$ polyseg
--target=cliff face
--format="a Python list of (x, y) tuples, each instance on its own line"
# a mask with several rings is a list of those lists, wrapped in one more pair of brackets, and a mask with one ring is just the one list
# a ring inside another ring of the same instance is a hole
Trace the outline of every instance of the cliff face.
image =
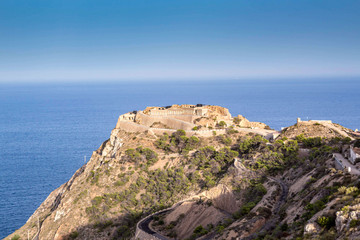
[[(301, 130), (302, 136), (294, 140), (299, 126), (292, 126), (282, 133), (285, 138), (269, 141), (246, 126), (243, 130), (240, 126), (231, 127), (206, 135), (197, 135), (193, 132), (178, 130), (153, 133), (150, 128), (143, 131), (127, 131), (118, 124), (108, 139), (94, 152), (89, 162), (79, 169), (69, 181), (53, 191), (29, 219), (25, 225), (5, 239), (10, 239), (17, 235), (26, 240), (29, 232), (31, 239), (129, 239), (135, 236), (135, 230), (144, 232), (143, 236), (153, 236), (151, 231), (170, 239), (246, 239), (262, 238), (267, 235), (269, 239), (290, 239), (298, 237), (331, 239), (349, 237), (354, 240), (360, 233), (360, 216), (358, 208), (360, 197), (358, 176), (334, 169), (332, 152), (339, 152), (344, 144), (349, 144), (349, 140), (341, 138), (320, 138), (315, 140), (306, 136), (317, 137), (316, 132), (308, 132)], [(141, 229), (135, 225), (150, 214), (179, 202), (183, 200), (171, 210), (154, 215)], [(212, 106), (210, 110), (226, 116), (228, 111)], [(330, 127), (321, 125), (321, 133), (335, 131)], [(249, 124), (244, 119), (239, 117), (240, 123)], [(345, 128), (341, 128), (346, 135)]]

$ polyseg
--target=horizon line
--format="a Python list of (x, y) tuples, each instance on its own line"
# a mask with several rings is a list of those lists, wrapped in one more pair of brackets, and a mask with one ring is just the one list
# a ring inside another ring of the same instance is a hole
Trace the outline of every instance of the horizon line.
[(206, 81), (210, 82), (223, 81), (259, 81), (290, 80), (302, 80), (306, 81), (311, 80), (340, 80), (353, 79), (360, 78), (360, 74), (358, 75), (348, 75), (328, 76), (324, 75), (292, 76), (269, 76), (267, 77), (263, 76), (235, 77), (184, 77), (180, 78), (172, 77), (144, 78), (137, 77), (133, 78), (106, 78), (102, 79), (98, 78), (79, 78), (69, 79), (71, 78), (63, 79), (58, 78), (40, 79), (34, 79), (0, 80), (0, 84), (31, 84), (72, 83), (115, 83), (138, 82), (186, 82), (191, 81), (202, 82)]

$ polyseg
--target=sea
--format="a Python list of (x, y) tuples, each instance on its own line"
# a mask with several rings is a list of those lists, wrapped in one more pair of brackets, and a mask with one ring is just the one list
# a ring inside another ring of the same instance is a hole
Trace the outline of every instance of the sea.
[(21, 227), (52, 191), (67, 181), (90, 157), (93, 151), (109, 138), (111, 130), (115, 127), (119, 115), (135, 110), (140, 110), (150, 106), (166, 106), (174, 104), (201, 104), (218, 105), (228, 108), (233, 116), (241, 114), (251, 121), (259, 121), (268, 124), (271, 128), (279, 130), (283, 127), (293, 125), (298, 117), (304, 120), (330, 120), (352, 129), (360, 129), (360, 78), (308, 79), (253, 80), (167, 81), (106, 82), (102, 81), (87, 83), (0, 83), (0, 239)]

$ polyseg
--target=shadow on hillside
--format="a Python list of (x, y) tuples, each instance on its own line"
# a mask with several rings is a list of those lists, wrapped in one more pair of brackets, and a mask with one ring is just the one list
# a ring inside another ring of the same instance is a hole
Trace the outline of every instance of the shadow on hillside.
[(137, 223), (143, 216), (129, 212), (124, 215), (114, 218), (109, 218), (99, 219), (95, 220), (93, 224), (84, 225), (77, 228), (72, 232), (66, 235), (62, 236), (64, 240), (83, 239), (91, 240), (100, 239), (130, 239), (135, 233)]

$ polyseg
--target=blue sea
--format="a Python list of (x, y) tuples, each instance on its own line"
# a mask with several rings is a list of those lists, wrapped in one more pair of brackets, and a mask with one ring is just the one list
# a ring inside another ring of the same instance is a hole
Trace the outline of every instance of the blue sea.
[(165, 106), (173, 104), (194, 104), (198, 103), (223, 106), (229, 109), (232, 115), (242, 114), (250, 120), (263, 122), (276, 129), (294, 124), (298, 116), (304, 119), (329, 119), (351, 129), (360, 128), (360, 78), (346, 79), (301, 79), (218, 81), (140, 82), (129, 82), (113, 83), (109, 82), (84, 84), (59, 83), (49, 84), (40, 83), (28, 84), (0, 84), (0, 239), (21, 227), (41, 203), (51, 192), (69, 179), (77, 169), (83, 165), (85, 156), (89, 157), (110, 135), (110, 131), (114, 128), (119, 115), (130, 111), (143, 109), (147, 106)]

